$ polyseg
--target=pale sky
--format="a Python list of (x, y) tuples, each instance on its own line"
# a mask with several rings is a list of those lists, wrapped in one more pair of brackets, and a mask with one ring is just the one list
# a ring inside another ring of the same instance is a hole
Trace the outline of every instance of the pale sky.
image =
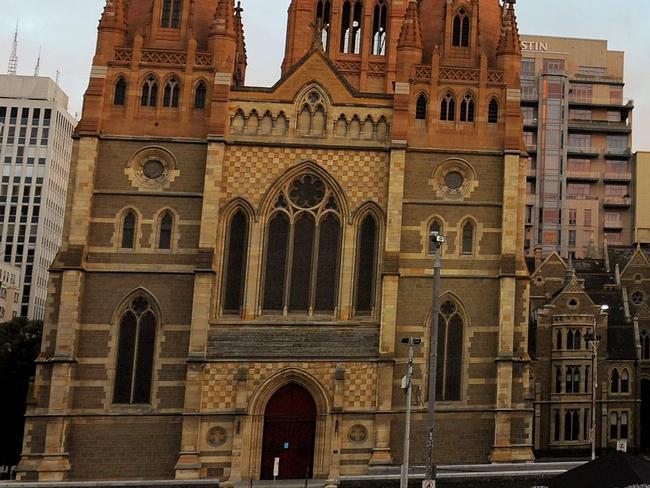
[[(634, 145), (636, 150), (650, 150), (650, 0), (632, 0), (625, 2), (609, 0), (520, 0), (517, 4), (520, 33), (530, 34), (593, 38), (609, 40), (609, 49), (626, 51), (626, 97), (635, 99), (634, 124)], [(40, 45), (42, 49), (41, 74), (55, 78), (58, 69), (61, 85), (71, 98), (70, 110), (73, 114), (81, 110), (82, 96), (87, 84), (95, 43), (97, 25), (105, 0), (2, 0), (2, 14), (0, 21), (0, 72), (5, 72), (16, 22), (20, 20), (19, 52), (19, 74), (33, 74)], [(286, 28), (286, 13), (290, 0), (242, 0), (249, 58), (248, 85), (270, 86), (277, 80), (283, 53)]]

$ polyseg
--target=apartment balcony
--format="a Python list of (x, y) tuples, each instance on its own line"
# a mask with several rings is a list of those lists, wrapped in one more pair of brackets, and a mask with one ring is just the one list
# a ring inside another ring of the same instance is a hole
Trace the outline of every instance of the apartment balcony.
[(527, 145), (526, 148), (528, 153), (537, 153), (537, 145)]
[(534, 206), (535, 205), (536, 195), (534, 194), (527, 194), (526, 197), (526, 205), (530, 206)]
[(634, 101), (631, 99), (613, 100), (608, 97), (599, 98), (597, 97), (592, 97), (591, 99), (583, 98), (569, 97), (569, 104), (571, 107), (602, 108), (621, 108), (631, 110), (634, 108)]
[(537, 129), (538, 125), (538, 120), (537, 118), (527, 119), (525, 118), (523, 123), (525, 128), (530, 129)]
[(533, 102), (537, 103), (539, 99), (539, 93), (536, 91), (532, 91), (522, 90), (521, 101), (524, 103), (528, 102), (529, 103)]
[(567, 200), (586, 201), (597, 201), (599, 197), (591, 195), (586, 195), (568, 194), (567, 196)]
[(569, 180), (580, 181), (585, 181), (596, 182), (600, 180), (600, 173), (596, 171), (576, 171), (568, 170), (565, 177)]
[(617, 220), (610, 221), (606, 220), (604, 226), (605, 230), (611, 230), (618, 231), (623, 230), (623, 224), (622, 220)]
[(620, 197), (606, 196), (603, 200), (603, 206), (608, 207), (627, 208), (631, 206), (632, 201), (631, 197)]
[(570, 146), (567, 150), (569, 156), (581, 156), (589, 158), (598, 158), (601, 152), (600, 148), (594, 147), (584, 147)]
[(529, 179), (533, 179), (537, 177), (537, 169), (533, 168), (528, 168), (527, 171), (527, 178)]
[(630, 124), (623, 122), (598, 121), (594, 120), (570, 120), (568, 127), (570, 131), (591, 132), (618, 133), (628, 134), (632, 132), (632, 128)]
[(605, 151), (605, 158), (610, 159), (628, 159), (632, 157), (632, 152), (630, 148), (607, 148)]
[(632, 173), (619, 173), (608, 171), (606, 171), (604, 177), (604, 182), (624, 182), (628, 183), (632, 181)]

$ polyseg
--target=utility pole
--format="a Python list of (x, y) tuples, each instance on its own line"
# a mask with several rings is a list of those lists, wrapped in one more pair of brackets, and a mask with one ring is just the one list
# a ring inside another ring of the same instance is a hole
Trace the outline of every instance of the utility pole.
[(402, 344), (408, 344), (408, 353), (407, 374), (402, 380), (402, 388), (406, 393), (406, 411), (405, 424), (404, 443), (403, 462), (401, 471), (400, 488), (408, 488), (410, 456), (410, 430), (411, 422), (412, 388), (413, 367), (414, 359), (414, 347), (422, 342), (420, 338), (408, 337), (401, 340)]
[(447, 239), (438, 232), (434, 231), (430, 233), (430, 243), (435, 251), (434, 266), (434, 276), (432, 316), (429, 345), (428, 397), (428, 404), (427, 421), (428, 431), (426, 472), (423, 487), (428, 488), (435, 488), (437, 474), (435, 464), (433, 463), (434, 421), (435, 415), (437, 358), (440, 305), (441, 256), (441, 248)]
[[(596, 333), (598, 314), (596, 314), (593, 319), (592, 333), (586, 337), (592, 352), (592, 375), (593, 379), (592, 390), (592, 397), (591, 426), (590, 432), (591, 446), (591, 459), (596, 460), (596, 418), (598, 379), (598, 349), (600, 341), (600, 337)], [(603, 305), (599, 308), (601, 312), (605, 312), (610, 309), (608, 305)]]

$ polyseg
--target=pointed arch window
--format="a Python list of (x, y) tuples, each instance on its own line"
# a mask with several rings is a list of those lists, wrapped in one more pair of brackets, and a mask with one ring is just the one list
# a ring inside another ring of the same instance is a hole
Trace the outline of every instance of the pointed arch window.
[(423, 92), (417, 97), (416, 108), (416, 120), (426, 120), (428, 111), (428, 101), (426, 96)]
[(201, 81), (196, 86), (194, 101), (194, 109), (199, 110), (204, 110), (206, 105), (207, 95), (207, 87), (205, 82)]
[(136, 229), (137, 219), (135, 213), (130, 209), (125, 215), (123, 219), (122, 226), (122, 230), (121, 249), (135, 249), (135, 243)]
[(466, 93), (461, 102), (460, 111), (460, 122), (474, 122), (475, 116), (475, 104), (474, 97), (470, 93)]
[(556, 349), (558, 350), (562, 350), (563, 346), (563, 333), (561, 329), (558, 329), (556, 333)]
[(158, 89), (158, 82), (156, 78), (151, 74), (144, 82), (142, 87), (141, 102), (141, 106), (146, 107), (157, 107)]
[(492, 98), (489, 103), (488, 110), (488, 123), (493, 124), (498, 123), (499, 113), (499, 104), (497, 98)]
[(566, 393), (580, 393), (580, 368), (577, 366), (568, 366), (566, 370)]
[(560, 412), (559, 410), (555, 410), (554, 417), (554, 441), (560, 441), (561, 439), (561, 417)]
[(429, 226), (427, 238), (428, 246), (428, 254), (433, 255), (436, 253), (436, 247), (432, 238), (431, 237), (433, 233), (437, 233), (439, 235), (443, 235), (443, 228), (442, 224), (440, 220), (436, 218), (431, 223)]
[(165, 86), (163, 97), (163, 106), (170, 108), (177, 108), (179, 103), (180, 89), (180, 83), (176, 77), (171, 77), (168, 81)]
[(452, 300), (447, 300), (442, 303), (439, 317), (438, 340), (438, 361), (436, 398), (441, 401), (460, 401), (461, 397), (463, 341), (465, 321), (457, 304)]
[(612, 372), (611, 374), (610, 385), (610, 392), (613, 393), (619, 393), (620, 389), (619, 388), (619, 384), (620, 378), (618, 369), (615, 368)]
[(378, 224), (375, 218), (372, 214), (368, 214), (362, 219), (359, 229), (357, 244), (357, 258), (355, 292), (355, 310), (357, 315), (372, 315), (375, 307), (377, 255), (378, 235)]
[(462, 229), (462, 256), (472, 256), (474, 253), (474, 241), (475, 227), (473, 221), (467, 221), (464, 225)]
[(623, 393), (629, 393), (630, 387), (629, 377), (629, 373), (627, 369), (623, 369), (621, 373), (620, 382), (620, 392)]
[(158, 245), (158, 249), (163, 250), (170, 250), (172, 247), (172, 237), (173, 233), (174, 219), (172, 213), (166, 210), (162, 215), (160, 219), (160, 223)]
[(149, 300), (146, 296), (137, 296), (130, 301), (127, 308), (122, 314), (119, 321), (117, 362), (115, 375), (114, 398), (114, 404), (146, 404), (150, 402), (155, 345), (155, 339), (158, 320)]
[(360, 54), (361, 44), (362, 16), (362, 4), (361, 0), (345, 0), (342, 10), (341, 40), (340, 49), (341, 53), (354, 54)]
[(272, 216), (269, 221), (267, 234), (265, 276), (263, 296), (263, 310), (269, 312), (312, 314), (333, 314), (337, 308), (338, 285), (342, 234), (340, 208), (336, 195), (321, 177), (310, 172), (288, 182), (282, 189), (275, 202)]
[(386, 52), (387, 30), (388, 9), (385, 0), (378, 0), (375, 5), (373, 15), (372, 55), (382, 56), (385, 56)]
[(327, 52), (329, 45), (329, 41), (331, 17), (331, 4), (329, 0), (319, 0), (317, 5), (317, 9), (316, 20), (317, 26), (321, 31), (322, 42), (323, 50)]
[(441, 105), (440, 118), (441, 121), (455, 121), (455, 98), (451, 92), (447, 92), (441, 101)]
[(223, 303), (223, 312), (229, 314), (239, 314), (242, 310), (245, 285), (245, 279), (247, 264), (247, 257), (249, 225), (248, 217), (244, 211), (240, 209), (232, 216), (228, 229), (227, 246), (225, 254), (226, 263), (224, 267), (225, 271)]
[(565, 426), (564, 437), (565, 441), (574, 441), (579, 440), (580, 423), (580, 419), (579, 414), (577, 410), (567, 410), (565, 413)]
[(464, 8), (461, 8), (454, 17), (453, 22), (452, 45), (455, 47), (469, 47), (470, 31), (470, 19), (467, 12)]
[(555, 393), (562, 393), (562, 373), (560, 367), (556, 367), (555, 370)]
[(650, 360), (650, 335), (647, 330), (643, 329), (640, 334), (641, 354), (641, 360)]
[(116, 106), (124, 106), (126, 103), (127, 87), (127, 83), (126, 79), (122, 76), (120, 76), (117, 81), (115, 85), (114, 92), (113, 104)]
[(176, 29), (180, 27), (180, 23), (182, 14), (182, 0), (163, 0), (162, 12), (161, 19), (161, 28), (172, 28)]

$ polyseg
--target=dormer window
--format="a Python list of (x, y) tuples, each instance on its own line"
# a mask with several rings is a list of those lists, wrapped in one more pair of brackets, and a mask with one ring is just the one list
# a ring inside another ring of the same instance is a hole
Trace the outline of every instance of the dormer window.
[(345, 0), (342, 12), (341, 41), (340, 52), (348, 54), (360, 54), (361, 42), (362, 10), (362, 2), (358, 0)]
[(161, 19), (161, 28), (168, 28), (177, 29), (180, 27), (180, 23), (182, 12), (182, 0), (163, 0), (162, 12)]
[(465, 9), (461, 8), (454, 17), (453, 22), (452, 45), (455, 47), (469, 47), (470, 31), (470, 19)]

